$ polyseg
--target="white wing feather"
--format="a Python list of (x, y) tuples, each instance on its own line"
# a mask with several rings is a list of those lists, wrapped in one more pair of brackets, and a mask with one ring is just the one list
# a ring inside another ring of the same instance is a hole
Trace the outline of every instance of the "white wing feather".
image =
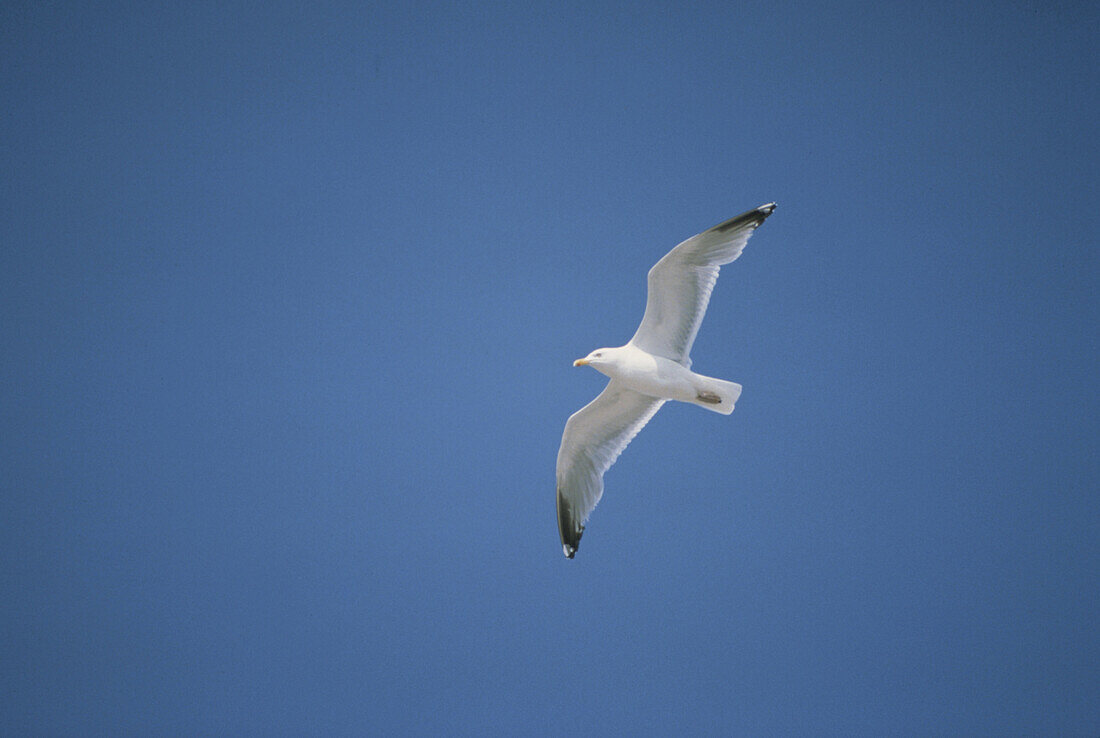
[(673, 360), (690, 367), (689, 354), (704, 315), (721, 266), (738, 258), (752, 233), (775, 209), (774, 202), (740, 215), (686, 240), (670, 251), (649, 271), (647, 304), (644, 315), (631, 343), (647, 352)]
[(629, 390), (612, 380), (598, 397), (570, 417), (566, 424), (557, 460), (557, 502), (559, 529), (565, 555), (572, 559), (584, 529), (584, 525), (603, 493), (603, 476), (630, 442), (666, 401)]

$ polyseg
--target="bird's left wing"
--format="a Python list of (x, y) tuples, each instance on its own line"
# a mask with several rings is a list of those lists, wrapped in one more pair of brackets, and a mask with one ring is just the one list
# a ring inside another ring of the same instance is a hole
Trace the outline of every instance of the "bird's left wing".
[(600, 396), (568, 418), (557, 460), (557, 509), (559, 528), (564, 554), (573, 559), (588, 517), (602, 495), (604, 474), (634, 437), (666, 401), (637, 393), (611, 380)]
[(645, 351), (690, 366), (688, 356), (706, 310), (710, 295), (719, 274), (719, 267), (737, 259), (754, 230), (776, 209), (774, 202), (749, 211), (688, 239), (667, 253), (649, 272), (647, 304), (642, 322), (630, 342)]

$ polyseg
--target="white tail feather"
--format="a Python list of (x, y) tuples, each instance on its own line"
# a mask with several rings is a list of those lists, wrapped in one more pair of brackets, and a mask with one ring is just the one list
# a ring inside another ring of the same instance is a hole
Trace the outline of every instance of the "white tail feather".
[(734, 409), (735, 404), (741, 393), (742, 386), (736, 383), (698, 375), (694, 375), (695, 382), (696, 396), (693, 403), (712, 411), (728, 416)]

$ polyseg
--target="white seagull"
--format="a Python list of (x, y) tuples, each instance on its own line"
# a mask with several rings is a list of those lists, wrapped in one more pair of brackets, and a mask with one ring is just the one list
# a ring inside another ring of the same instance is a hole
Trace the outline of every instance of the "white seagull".
[(731, 219), (682, 242), (662, 258), (648, 273), (648, 296), (644, 316), (634, 336), (622, 347), (596, 349), (573, 366), (590, 366), (611, 378), (601, 395), (568, 418), (557, 460), (557, 515), (564, 556), (573, 559), (588, 518), (603, 494), (603, 475), (630, 442), (667, 400), (682, 400), (728, 416), (742, 390), (741, 385), (692, 373), (689, 355), (721, 266), (737, 259), (753, 232), (777, 207), (772, 202)]

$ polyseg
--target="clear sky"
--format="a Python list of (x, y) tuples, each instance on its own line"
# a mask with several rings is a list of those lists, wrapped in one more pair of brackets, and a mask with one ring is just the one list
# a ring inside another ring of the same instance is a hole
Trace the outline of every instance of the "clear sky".
[[(1096, 3), (1012, 0), (980, 3), (2, 3), (0, 12), (0, 733), (66, 735), (550, 734), (1095, 735), (1100, 724), (1100, 474), (1098, 421), (1100, 12)], [(555, 522), (554, 462), (565, 418), (601, 391), (603, 376), (570, 364), (596, 347), (626, 342), (643, 313), (646, 269), (683, 238), (773, 199), (780, 207), (720, 279), (693, 353), (695, 370), (745, 385), (732, 416), (668, 404), (613, 466), (575, 561), (563, 558)]]

